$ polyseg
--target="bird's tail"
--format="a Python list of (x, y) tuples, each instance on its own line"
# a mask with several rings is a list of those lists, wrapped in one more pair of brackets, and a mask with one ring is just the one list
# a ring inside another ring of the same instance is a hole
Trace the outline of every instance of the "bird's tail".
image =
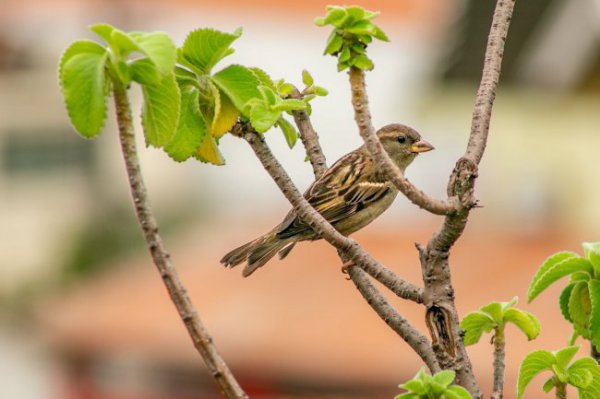
[(221, 263), (227, 267), (234, 267), (247, 260), (247, 264), (242, 273), (244, 277), (247, 277), (270, 260), (275, 254), (291, 243), (291, 240), (279, 239), (274, 232), (272, 232), (259, 238), (229, 252), (221, 259)]

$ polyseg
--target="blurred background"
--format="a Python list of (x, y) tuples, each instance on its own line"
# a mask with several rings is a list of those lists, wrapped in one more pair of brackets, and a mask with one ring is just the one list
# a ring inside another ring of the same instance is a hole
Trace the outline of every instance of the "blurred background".
[[(361, 144), (352, 116), (346, 73), (337, 73), (335, 59), (321, 56), (328, 33), (311, 22), (337, 1), (131, 0), (2, 0), (0, 28), (0, 398), (14, 399), (178, 399), (219, 397), (172, 306), (147, 253), (133, 215), (112, 114), (102, 135), (92, 142), (79, 138), (69, 124), (57, 84), (56, 64), (63, 49), (76, 38), (93, 38), (86, 26), (105, 21), (126, 30), (164, 30), (180, 45), (188, 31), (207, 26), (230, 32), (242, 25), (245, 34), (233, 45), (237, 51), (220, 65), (235, 63), (260, 66), (274, 77), (300, 84), (301, 69), (307, 69), (331, 94), (314, 102), (312, 118), (330, 163)], [(290, 207), (243, 141), (227, 136), (220, 145), (228, 164), (219, 168), (194, 162), (174, 163), (160, 150), (144, 148), (140, 139), (140, 155), (150, 198), (174, 261), (221, 353), (252, 398), (390, 398), (401, 391), (395, 386), (416, 374), (421, 362), (373, 312), (341, 272), (335, 250), (320, 242), (300, 244), (285, 261), (274, 260), (249, 279), (242, 279), (239, 269), (225, 270), (218, 264), (223, 253), (256, 237), (277, 224)], [(526, 288), (535, 270), (548, 254), (565, 249), (580, 251), (581, 241), (600, 241), (600, 185), (598, 181), (600, 146), (600, 0), (518, 0), (506, 48), (501, 85), (494, 109), (488, 148), (482, 163), (476, 192), (484, 207), (473, 212), (467, 230), (453, 250), (451, 260), (459, 310), (463, 314), (491, 301), (522, 297), (521, 305), (541, 318), (542, 336), (532, 343), (513, 330), (509, 331), (506, 398), (513, 398), (518, 363), (529, 350), (564, 347), (571, 331), (556, 306), (560, 283), (531, 305), (525, 305)], [(408, 178), (432, 196), (442, 197), (455, 160), (464, 152), (494, 2), (490, 0), (354, 1), (383, 14), (377, 19), (392, 41), (375, 43), (368, 49), (377, 66), (367, 77), (375, 126), (398, 121), (415, 127), (437, 150), (423, 155), (409, 168)], [(424, 243), (442, 222), (399, 197), (389, 212), (355, 236), (373, 255), (407, 279), (419, 283), (420, 274), (414, 242)], [(313, 179), (301, 145), (290, 151), (278, 130), (267, 134), (269, 143), (300, 188), (305, 189)], [(469, 350), (482, 388), (490, 393), (492, 349), (486, 338)], [(413, 324), (424, 329), (422, 308), (390, 298)], [(546, 397), (534, 386), (527, 398)], [(134, 87), (132, 95), (139, 116), (139, 94)]]

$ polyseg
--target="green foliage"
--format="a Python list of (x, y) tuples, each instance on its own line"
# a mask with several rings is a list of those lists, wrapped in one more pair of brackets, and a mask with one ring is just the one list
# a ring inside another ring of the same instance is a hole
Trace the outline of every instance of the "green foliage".
[(398, 386), (408, 392), (396, 396), (395, 399), (471, 399), (472, 397), (466, 389), (460, 386), (455, 385), (451, 385), (455, 378), (455, 372), (450, 370), (441, 371), (432, 376), (423, 369), (421, 369), (414, 378)]
[(546, 393), (558, 386), (570, 385), (576, 388), (581, 399), (587, 399), (598, 398), (600, 394), (600, 367), (595, 360), (589, 357), (582, 358), (572, 363), (570, 362), (580, 347), (570, 346), (554, 352), (543, 350), (535, 351), (528, 354), (523, 361), (520, 366), (517, 389), (517, 399), (521, 399), (527, 387), (533, 379), (539, 374), (545, 371), (552, 371), (552, 377), (545, 382), (543, 389)]
[(584, 257), (572, 252), (560, 252), (551, 256), (541, 265), (533, 279), (528, 291), (529, 302), (534, 299), (550, 285), (563, 277), (570, 276), (570, 282), (562, 291), (559, 300), (560, 309), (565, 319), (572, 324), (575, 334), (591, 341), (596, 348), (600, 348), (600, 243), (583, 243)]
[(379, 13), (368, 11), (358, 6), (328, 6), (326, 16), (315, 19), (315, 25), (320, 26), (332, 25), (334, 29), (328, 39), (324, 53), (338, 57), (338, 70), (341, 71), (353, 66), (363, 70), (372, 70), (374, 66), (372, 61), (366, 54), (366, 48), (372, 42), (373, 38), (383, 41), (390, 41), (385, 33), (376, 25), (372, 21)]
[(176, 130), (179, 118), (180, 104), (180, 93), (173, 73), (171, 72), (163, 77), (158, 84), (148, 84), (142, 86), (144, 101), (142, 111), (142, 123), (144, 130), (147, 146), (162, 147), (168, 144), (172, 140)]
[(241, 28), (239, 28), (231, 34), (222, 32), (208, 28), (194, 30), (190, 33), (185, 40), (182, 48), (181, 48), (179, 61), (183, 64), (190, 67), (199, 75), (208, 75), (216, 64), (221, 60), (235, 51), (230, 47), (233, 42), (241, 36), (242, 32)]
[(493, 330), (497, 333), (503, 333), (507, 323), (512, 323), (524, 333), (529, 340), (535, 339), (540, 333), (540, 324), (536, 317), (532, 314), (514, 307), (518, 301), (518, 297), (508, 302), (493, 302), (482, 307), (478, 311), (467, 314), (461, 323), (461, 329), (465, 331), (464, 340), (465, 345), (472, 345), (478, 342), (484, 332), (488, 333)]

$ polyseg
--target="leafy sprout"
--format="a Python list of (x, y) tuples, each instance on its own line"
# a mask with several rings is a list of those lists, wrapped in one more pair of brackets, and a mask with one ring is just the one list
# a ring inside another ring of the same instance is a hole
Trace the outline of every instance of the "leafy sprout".
[(592, 357), (585, 357), (570, 363), (574, 356), (579, 349), (577, 346), (570, 346), (554, 352), (543, 350), (534, 351), (528, 354), (524, 359), (520, 367), (518, 379), (517, 394), (517, 399), (521, 399), (523, 397), (525, 390), (532, 380), (539, 374), (545, 371), (550, 371), (553, 375), (543, 384), (543, 390), (548, 393), (553, 389), (564, 389), (566, 385), (570, 385), (576, 388), (580, 399), (596, 399), (600, 397), (600, 367)]
[(408, 392), (396, 396), (395, 399), (471, 399), (472, 397), (466, 389), (457, 385), (452, 385), (456, 375), (454, 371), (450, 370), (441, 371), (432, 376), (422, 368), (414, 378), (398, 386)]
[(389, 41), (387, 36), (379, 26), (375, 25), (372, 21), (378, 14), (378, 12), (372, 12), (358, 6), (327, 6), (327, 15), (315, 19), (315, 25), (320, 26), (332, 25), (334, 29), (328, 38), (324, 54), (332, 55), (338, 58), (338, 71), (344, 70), (352, 66), (364, 70), (372, 70), (374, 66), (373, 62), (366, 54), (366, 50), (368, 46), (374, 38), (383, 41)]
[(536, 273), (529, 287), (528, 298), (530, 302), (556, 281), (564, 277), (570, 276), (569, 284), (563, 289), (559, 299), (561, 311), (565, 319), (573, 325), (575, 339), (578, 335), (591, 341), (596, 348), (600, 350), (600, 242), (595, 243), (583, 243), (584, 257), (572, 252), (565, 251), (554, 254), (545, 260)]

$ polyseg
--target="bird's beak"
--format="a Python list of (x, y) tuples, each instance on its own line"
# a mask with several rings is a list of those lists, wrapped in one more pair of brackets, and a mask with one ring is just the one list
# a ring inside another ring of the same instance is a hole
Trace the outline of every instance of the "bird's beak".
[(413, 153), (418, 153), (430, 151), (434, 149), (434, 148), (431, 144), (424, 140), (419, 140), (419, 141), (411, 145), (410, 150)]

